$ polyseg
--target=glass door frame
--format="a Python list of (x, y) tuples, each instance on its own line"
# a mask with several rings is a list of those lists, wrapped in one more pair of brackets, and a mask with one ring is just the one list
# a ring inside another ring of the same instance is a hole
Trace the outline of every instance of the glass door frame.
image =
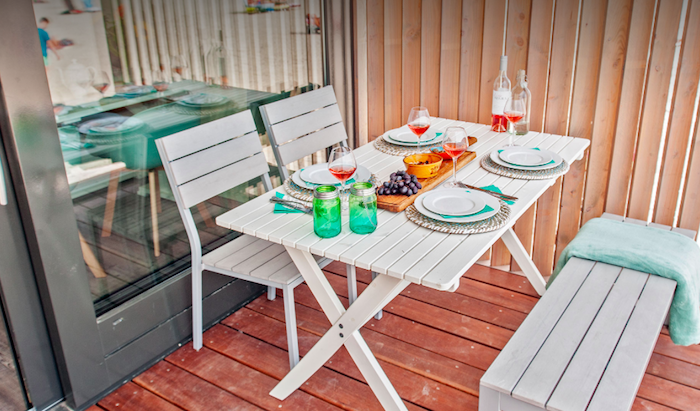
[[(0, 0), (0, 71), (0, 124), (9, 172), (15, 189), (19, 219), (25, 237), (42, 307), (63, 393), (69, 406), (79, 409), (87, 408), (104, 394), (162, 358), (191, 336), (191, 316), (190, 312), (191, 286), (189, 271), (182, 272), (101, 316), (96, 317), (87, 280), (87, 274), (78, 237), (78, 231), (67, 179), (36, 27), (32, 0)], [(204, 288), (205, 325), (214, 323), (264, 292), (264, 287), (211, 273), (205, 273)], [(35, 395), (30, 385), (30, 395)]]

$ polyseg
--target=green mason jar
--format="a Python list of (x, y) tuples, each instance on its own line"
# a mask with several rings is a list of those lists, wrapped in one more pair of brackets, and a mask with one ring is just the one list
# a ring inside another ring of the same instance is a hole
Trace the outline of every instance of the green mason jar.
[(314, 223), (314, 231), (319, 237), (326, 238), (336, 237), (341, 231), (342, 222), (341, 221), (341, 206), (338, 189), (334, 186), (326, 185), (317, 187), (314, 191), (313, 209)]
[(349, 207), (349, 224), (351, 231), (360, 234), (368, 234), (374, 232), (377, 226), (377, 203), (376, 188), (371, 182), (359, 182), (352, 185), (350, 190)]

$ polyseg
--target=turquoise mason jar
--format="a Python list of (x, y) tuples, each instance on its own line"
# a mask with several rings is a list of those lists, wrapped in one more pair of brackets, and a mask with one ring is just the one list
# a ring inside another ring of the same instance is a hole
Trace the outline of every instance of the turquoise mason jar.
[(351, 231), (360, 234), (368, 234), (374, 232), (377, 227), (377, 205), (376, 188), (371, 182), (359, 182), (352, 185), (350, 190), (349, 207), (349, 224)]
[(336, 237), (341, 231), (342, 226), (341, 217), (341, 206), (338, 189), (334, 186), (327, 185), (317, 187), (314, 191), (313, 209), (314, 225), (314, 231), (319, 237), (326, 238)]

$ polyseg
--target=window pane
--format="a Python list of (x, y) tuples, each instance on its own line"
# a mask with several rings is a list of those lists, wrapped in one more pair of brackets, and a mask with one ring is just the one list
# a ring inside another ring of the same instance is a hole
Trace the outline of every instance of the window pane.
[[(280, 1), (259, 5), (257, 1), (229, 0), (36, 0), (34, 6), (59, 134), (91, 290), (98, 315), (189, 267), (189, 243), (155, 146), (154, 140), (251, 108), (268, 160), (274, 185), (281, 184), (258, 108), (262, 105), (322, 86), (323, 62), (320, 29), (320, 0)], [(237, 234), (215, 226), (216, 216), (264, 192), (260, 180), (247, 183), (194, 207), (193, 212), (205, 252), (233, 239)], [(322, 152), (287, 166), (293, 170), (326, 158)]]

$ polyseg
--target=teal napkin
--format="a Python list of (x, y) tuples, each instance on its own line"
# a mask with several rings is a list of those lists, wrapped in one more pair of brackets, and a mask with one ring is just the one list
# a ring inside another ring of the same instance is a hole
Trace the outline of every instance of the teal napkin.
[(606, 263), (671, 279), (677, 282), (677, 286), (670, 310), (669, 330), (671, 338), (676, 345), (691, 345), (700, 343), (700, 248), (696, 242), (678, 233), (600, 218), (595, 218), (586, 223), (563, 251), (548, 284), (553, 283), (570, 257), (576, 257)]
[[(537, 167), (542, 166), (540, 165), (536, 166), (531, 166), (518, 164), (519, 166), (524, 167)], [(546, 165), (555, 163), (555, 161), (553, 160), (547, 163), (543, 164), (542, 165)], [(532, 149), (535, 150), (540, 150), (540, 149), (536, 147)], [(502, 149), (497, 151), (499, 152), (500, 153), (504, 150)]]
[[(273, 214), (286, 213), (304, 213), (300, 210), (299, 210), (287, 207), (282, 204), (278, 203), (275, 203)], [(284, 198), (284, 194), (277, 192), (276, 197), (280, 198)]]
[(493, 211), (493, 208), (487, 205), (483, 208), (483, 209), (475, 213), (460, 216), (456, 216), (446, 215), (440, 214), (440, 216), (446, 219), (457, 218), (461, 218), (478, 215), (492, 211)]
[[(487, 185), (489, 186), (479, 187), (482, 189), (494, 192), (501, 194), (503, 194), (503, 191), (502, 193), (501, 189), (494, 185)], [(514, 201), (507, 200), (503, 200), (506, 204), (513, 205), (514, 203)]]

